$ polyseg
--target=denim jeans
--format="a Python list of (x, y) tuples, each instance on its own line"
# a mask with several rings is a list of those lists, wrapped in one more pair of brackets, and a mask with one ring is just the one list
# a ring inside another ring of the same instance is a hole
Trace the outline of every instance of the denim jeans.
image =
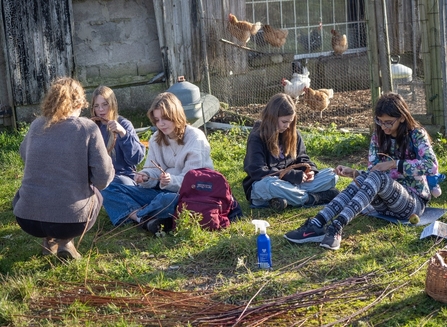
[(138, 209), (137, 217), (142, 218), (156, 217), (157, 218), (171, 218), (175, 213), (178, 201), (178, 193), (171, 192), (158, 189), (140, 187), (115, 183), (111, 183), (106, 189), (102, 190), (103, 200), (104, 207), (113, 225), (118, 225), (125, 221), (129, 214)]
[(123, 175), (115, 175), (114, 179), (113, 179), (112, 183), (116, 183), (128, 185), (137, 185), (136, 183), (131, 177)]
[(295, 185), (276, 176), (269, 176), (264, 178), (257, 182), (253, 183), (251, 194), (252, 205), (256, 207), (267, 207), (271, 198), (281, 198), (286, 199), (289, 205), (298, 207), (304, 205), (308, 199), (308, 193), (314, 193), (328, 190), (336, 185), (338, 177), (332, 168), (321, 169), (315, 176), (314, 180), (310, 182), (305, 182), (298, 185)]

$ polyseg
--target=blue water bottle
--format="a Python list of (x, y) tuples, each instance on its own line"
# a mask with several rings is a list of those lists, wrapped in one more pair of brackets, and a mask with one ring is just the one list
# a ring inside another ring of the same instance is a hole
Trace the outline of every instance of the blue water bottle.
[(271, 225), (267, 221), (261, 220), (252, 220), (252, 222), (255, 226), (256, 233), (259, 228), (260, 234), (257, 238), (257, 247), (258, 267), (264, 269), (272, 269), (271, 250), (271, 244), (270, 237), (267, 235), (266, 230)]

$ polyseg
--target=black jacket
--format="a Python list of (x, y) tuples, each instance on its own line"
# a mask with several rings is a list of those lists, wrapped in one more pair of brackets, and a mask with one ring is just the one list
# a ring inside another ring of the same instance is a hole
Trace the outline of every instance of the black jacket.
[[(262, 179), (264, 176), (276, 173), (285, 168), (291, 165), (301, 163), (307, 163), (311, 166), (311, 170), (317, 174), (318, 170), (315, 164), (310, 159), (306, 152), (306, 148), (300, 133), (297, 129), (298, 138), (297, 147), (297, 157), (293, 160), (290, 156), (277, 158), (273, 156), (267, 148), (266, 144), (261, 139), (259, 130), (260, 122), (257, 122), (248, 136), (246, 154), (244, 160), (244, 170), (247, 174), (242, 183), (247, 200), (251, 202), (251, 188), (253, 183)], [(303, 167), (289, 171), (283, 178), (283, 179), (297, 185), (301, 183), (303, 178)]]

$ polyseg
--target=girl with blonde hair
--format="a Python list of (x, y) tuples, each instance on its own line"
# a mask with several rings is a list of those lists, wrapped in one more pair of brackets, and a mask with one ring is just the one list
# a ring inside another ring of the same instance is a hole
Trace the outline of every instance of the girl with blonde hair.
[(118, 225), (125, 221), (134, 221), (144, 225), (142, 226), (155, 234), (162, 225), (168, 231), (172, 225), (172, 220), (178, 201), (178, 193), (186, 173), (190, 170), (200, 168), (213, 168), (213, 163), (210, 156), (210, 146), (204, 133), (199, 129), (187, 124), (186, 117), (180, 100), (172, 93), (166, 92), (160, 94), (156, 97), (147, 113), (148, 118), (157, 129), (150, 139), (148, 155), (143, 169), (135, 175), (136, 186), (112, 184), (103, 192), (104, 200), (104, 206), (112, 223)]
[(98, 128), (90, 119), (79, 117), (82, 109), (88, 106), (83, 88), (79, 82), (69, 77), (65, 77), (54, 80), (41, 105), (42, 115), (31, 123), (29, 130), (20, 146), (20, 154), (24, 162), (24, 173), (21, 186), (13, 200), (13, 211), (19, 225), (26, 233), (43, 239), (43, 255), (53, 254), (61, 257), (77, 259), (81, 257), (74, 244), (73, 238), (82, 235), (94, 225), (102, 204), (102, 196), (98, 190), (105, 189), (114, 177), (114, 169)]

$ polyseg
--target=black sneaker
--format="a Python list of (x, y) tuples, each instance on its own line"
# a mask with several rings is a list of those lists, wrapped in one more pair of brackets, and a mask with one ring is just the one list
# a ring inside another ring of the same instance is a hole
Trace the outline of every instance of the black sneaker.
[(326, 234), (320, 244), (320, 246), (329, 249), (334, 250), (338, 250), (340, 247), (342, 229), (338, 229), (333, 223), (329, 226), (328, 226)]
[(303, 225), (297, 229), (289, 232), (284, 235), (285, 238), (291, 242), (300, 244), (310, 242), (321, 242), (325, 236), (325, 232), (324, 227), (319, 227), (311, 222), (311, 219), (307, 219)]
[(272, 198), (269, 202), (269, 204), (270, 208), (276, 211), (283, 211), (286, 209), (287, 205), (287, 200), (282, 198)]
[(172, 230), (173, 226), (173, 219), (171, 218), (153, 218), (144, 223), (143, 228), (153, 233), (154, 235), (162, 231), (164, 232), (168, 232)]
[(340, 191), (334, 187), (326, 191), (319, 192), (313, 193), (309, 193), (309, 199), (307, 203), (305, 204), (310, 205), (318, 205), (327, 204), (340, 193)]

